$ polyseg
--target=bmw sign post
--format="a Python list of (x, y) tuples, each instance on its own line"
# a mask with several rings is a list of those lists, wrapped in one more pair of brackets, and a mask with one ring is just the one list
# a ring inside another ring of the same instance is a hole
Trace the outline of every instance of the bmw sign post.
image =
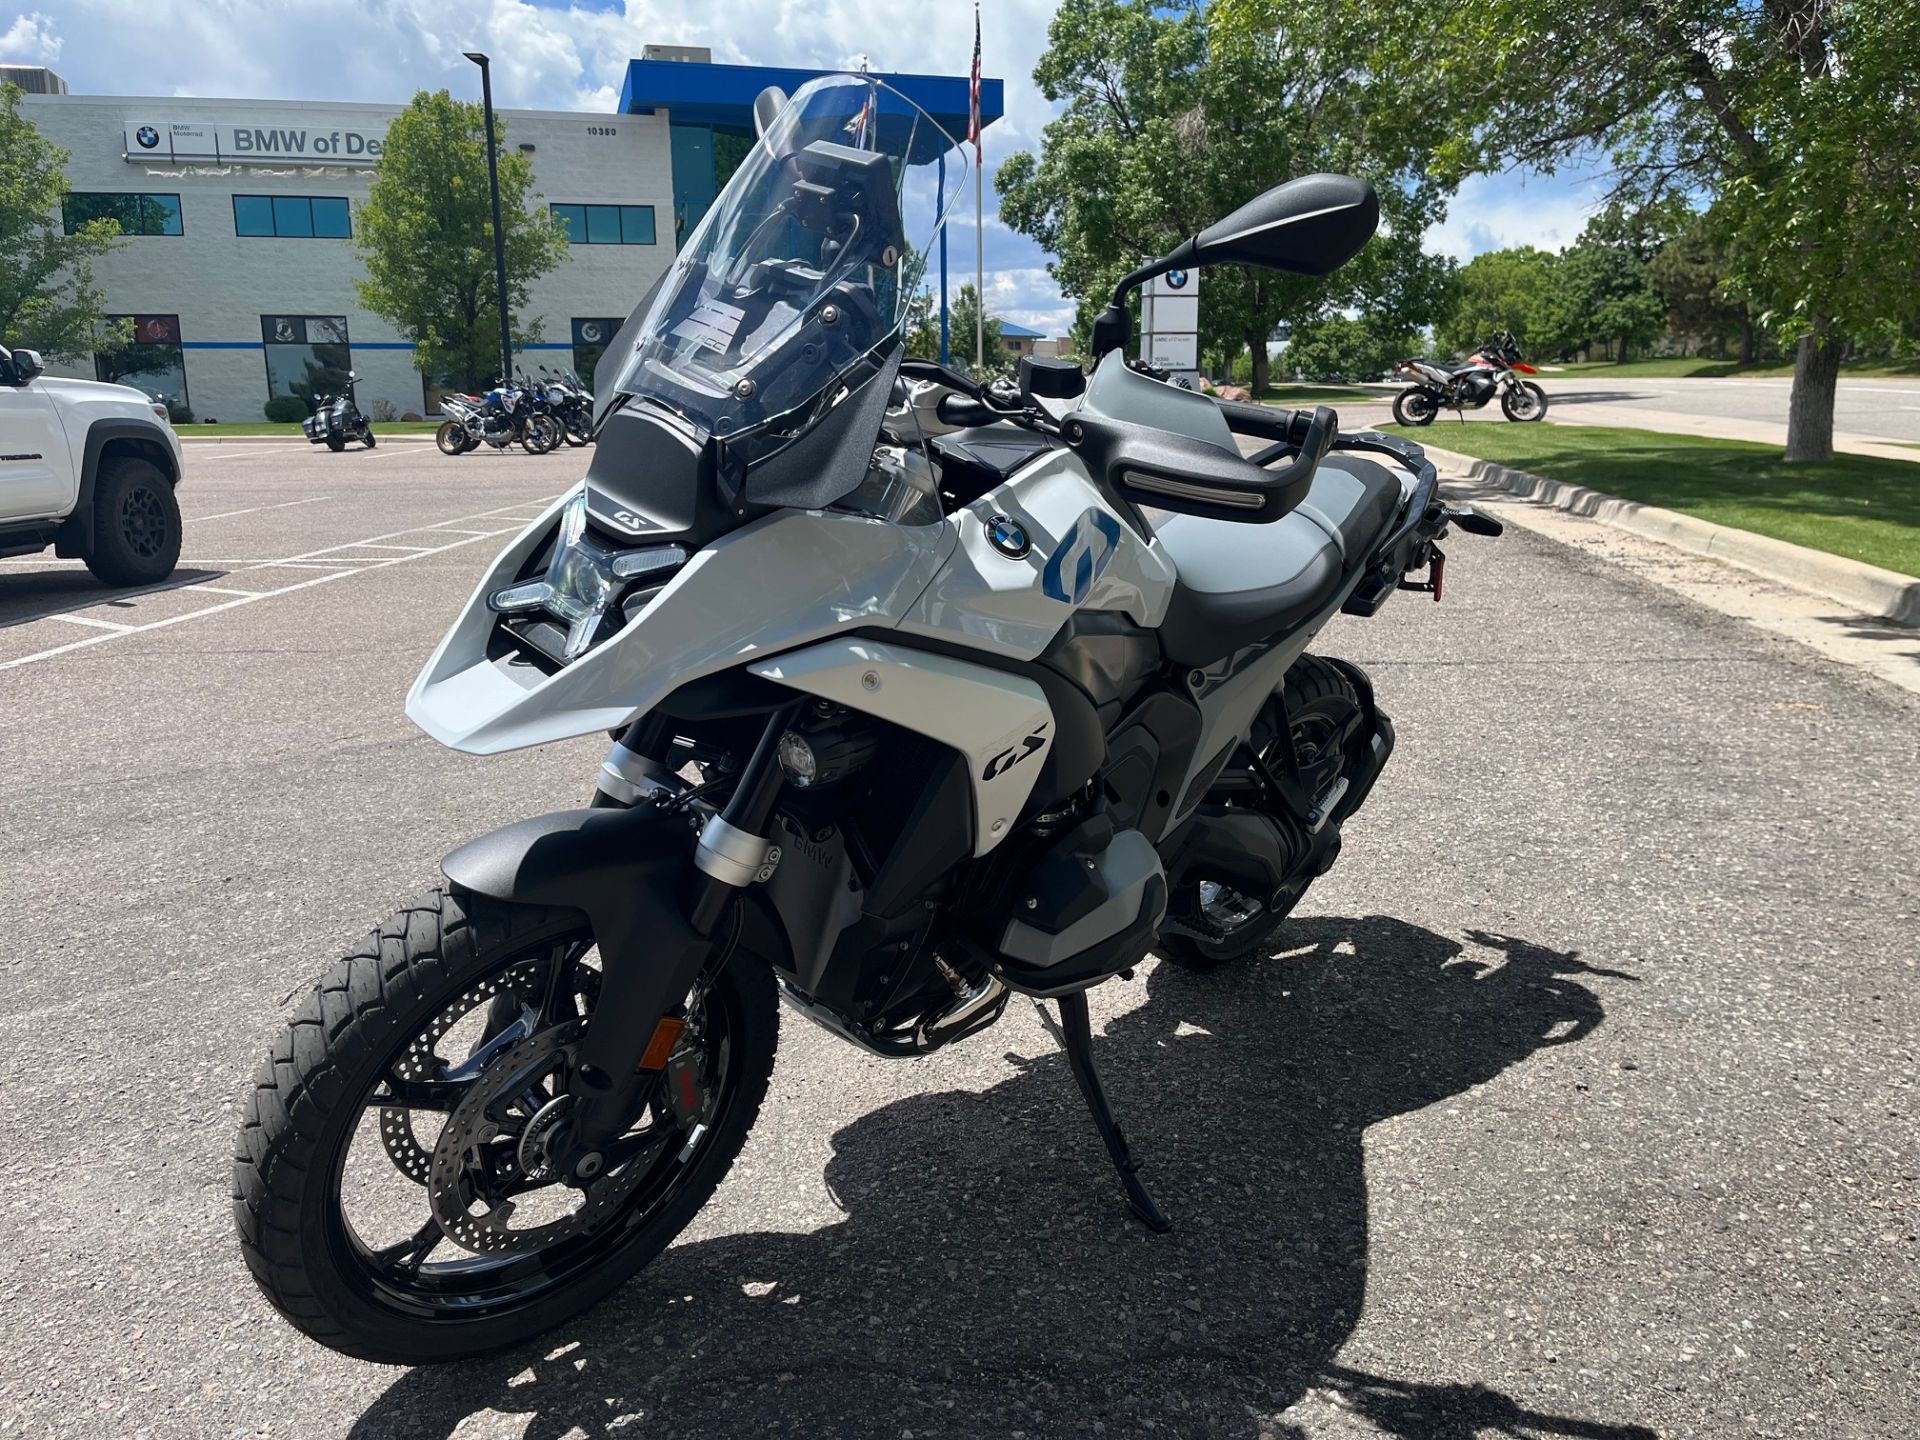
[(1197, 390), (1199, 386), (1197, 341), (1199, 270), (1173, 270), (1148, 281), (1143, 295), (1142, 356), (1151, 364), (1170, 371), (1175, 382)]

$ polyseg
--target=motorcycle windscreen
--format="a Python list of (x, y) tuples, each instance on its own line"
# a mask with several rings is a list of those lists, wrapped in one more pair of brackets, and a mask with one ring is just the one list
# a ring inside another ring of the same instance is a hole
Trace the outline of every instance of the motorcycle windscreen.
[(804, 85), (753, 145), (654, 293), (627, 323), (596, 374), (596, 391), (610, 404), (659, 408), (721, 443), (749, 469), (770, 459), (831, 417), (885, 366), (925, 276), (927, 252), (950, 205), (963, 191), (965, 162), (950, 135), (903, 95), (870, 76), (836, 75)]

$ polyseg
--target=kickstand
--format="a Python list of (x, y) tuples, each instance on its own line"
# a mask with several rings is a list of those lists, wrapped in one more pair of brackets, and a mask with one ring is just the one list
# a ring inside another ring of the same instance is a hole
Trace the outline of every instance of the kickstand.
[(1138, 1177), (1138, 1166), (1112, 1113), (1093, 1062), (1088, 1002), (1084, 991), (1059, 997), (1060, 1027), (1056, 1032), (1066, 1053), (1073, 1074), (1124, 1187), (1131, 1210), (1147, 1227), (1160, 1234), (1172, 1228)]

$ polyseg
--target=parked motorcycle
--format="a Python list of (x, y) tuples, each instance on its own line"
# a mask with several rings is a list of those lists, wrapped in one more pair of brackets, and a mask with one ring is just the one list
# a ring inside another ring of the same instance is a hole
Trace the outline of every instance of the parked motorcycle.
[(1502, 411), (1510, 422), (1541, 421), (1548, 411), (1548, 396), (1537, 383), (1519, 378), (1539, 373), (1524, 361), (1517, 341), (1511, 331), (1500, 331), (1470, 355), (1463, 366), (1445, 367), (1414, 359), (1404, 360), (1392, 370), (1393, 376), (1414, 382), (1394, 399), (1393, 410), (1396, 421), (1409, 427), (1430, 425), (1441, 407), (1461, 411), (1482, 408), (1498, 395)]
[(565, 433), (561, 422), (533, 397), (527, 387), (501, 381), (483, 396), (450, 394), (442, 398), (441, 411), (447, 417), (436, 433), (436, 443), (442, 454), (457, 455), (476, 449), (483, 443), (502, 451), (517, 442), (531, 454), (546, 454), (561, 444)]
[[(1337, 414), (1218, 402), (1129, 368), (1127, 296), (1166, 270), (1227, 263), (1325, 275), (1374, 234), (1379, 202), (1363, 180), (1316, 174), (1277, 187), (1123, 280), (1094, 330), (1095, 368), (1027, 357), (1011, 394), (903, 353), (903, 322), (930, 235), (935, 165), (958, 141), (877, 78), (841, 75), (756, 106), (771, 118), (669, 273), (628, 319), (587, 474), (499, 554), (411, 689), (407, 714), (442, 745), (483, 755), (614, 730), (590, 805), (513, 823), (447, 854), (441, 883), (378, 928), (303, 999), (250, 1089), (235, 1169), (235, 1210), (247, 1264), (281, 1314), (322, 1344), (392, 1364), (450, 1360), (518, 1342), (587, 1308), (657, 1256), (713, 1195), (759, 1113), (775, 1055), (778, 1001), (873, 1055), (912, 1059), (982, 1032), (1017, 994), (1056, 1002), (1069, 1065), (1136, 1217), (1167, 1229), (1108, 1104), (1095, 1062), (1086, 992), (1148, 957), (1203, 971), (1266, 952), (1275, 929), (1340, 852), (1342, 830), (1392, 754), (1395, 731), (1358, 666), (1306, 652), (1333, 615), (1371, 616), (1399, 588), (1440, 595), (1448, 527), (1497, 535), (1498, 523), (1440, 500), (1433, 465), (1405, 439), (1339, 431)], [(1020, 1222), (982, 1204), (977, 1230)]]
[(342, 395), (315, 395), (313, 413), (303, 424), (303, 431), (311, 444), (324, 444), (335, 453), (343, 451), (349, 441), (361, 442), (367, 449), (375, 448), (377, 442), (369, 418), (360, 411), (353, 395), (357, 374), (350, 371), (348, 375), (348, 390)]
[(562, 422), (567, 445), (584, 447), (592, 438), (593, 395), (572, 371), (550, 371), (542, 365), (539, 369), (540, 382), (551, 411)]

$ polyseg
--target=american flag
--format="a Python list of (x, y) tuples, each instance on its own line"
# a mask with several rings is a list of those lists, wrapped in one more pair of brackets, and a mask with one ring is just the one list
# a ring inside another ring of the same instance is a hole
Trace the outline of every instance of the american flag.
[(976, 26), (975, 43), (972, 60), (970, 88), (970, 119), (967, 139), (973, 143), (976, 154), (976, 166), (981, 162), (981, 111), (980, 104), (981, 82), (981, 41), (979, 4), (976, 0), (975, 9)]

